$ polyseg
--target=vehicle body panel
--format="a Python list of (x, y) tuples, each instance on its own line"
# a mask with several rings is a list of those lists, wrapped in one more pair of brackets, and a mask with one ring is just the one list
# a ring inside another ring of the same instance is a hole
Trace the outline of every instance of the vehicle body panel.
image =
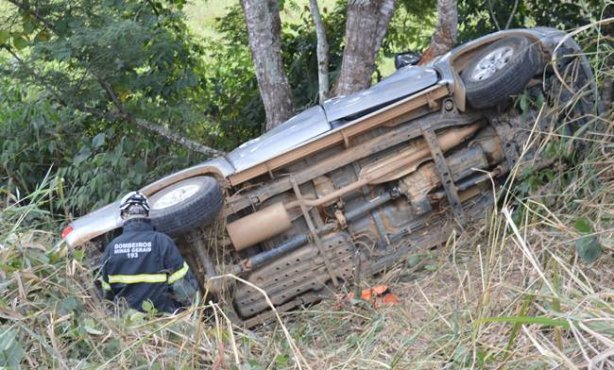
[(435, 70), (431, 68), (412, 66), (407, 66), (397, 71), (370, 88), (350, 95), (338, 97), (327, 100), (322, 104), (329, 122), (333, 122), (365, 112), (416, 93), (437, 83), (439, 79)]
[(315, 138), (331, 130), (331, 123), (348, 117), (352, 117), (361, 113), (403, 98), (420, 91), (437, 83), (438, 79), (437, 74), (433, 69), (420, 67), (408, 67), (398, 71), (371, 88), (357, 93), (327, 100), (323, 104), (312, 107), (302, 112), (270, 131), (241, 145), (226, 156), (235, 168), (237, 173), (270, 159)]
[(118, 200), (77, 219), (70, 223), (72, 230), (65, 238), (66, 243), (71, 246), (76, 246), (88, 241), (107, 232), (122, 226), (123, 223), (120, 216), (119, 209), (119, 200)]
[(309, 138), (316, 137), (330, 130), (331, 127), (321, 106), (317, 105), (306, 110), (257, 138), (251, 140), (244, 143), (226, 155), (226, 158), (232, 163), (237, 173), (249, 168), (256, 164), (261, 163), (304, 142)]

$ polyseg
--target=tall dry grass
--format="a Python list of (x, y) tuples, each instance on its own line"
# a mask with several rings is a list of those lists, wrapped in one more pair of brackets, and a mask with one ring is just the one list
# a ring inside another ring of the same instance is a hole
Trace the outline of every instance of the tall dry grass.
[[(368, 302), (334, 300), (280, 315), (278, 320), (267, 326), (250, 331), (234, 325), (217, 302), (204, 302), (174, 316), (158, 316), (124, 309), (99, 299), (86, 249), (69, 250), (48, 227), (60, 223), (45, 211), (49, 202), (61, 201), (61, 182), (51, 176), (43, 181), (41, 188), (24, 198), (6, 193), (0, 221), (0, 365), (8, 368), (219, 369), (446, 369), (469, 368), (508, 369), (553, 368), (614, 369), (614, 173), (612, 103), (601, 117), (587, 113), (590, 123), (574, 135), (546, 134), (535, 127), (529, 136), (546, 150), (549, 142), (567, 153), (544, 172), (512, 177), (516, 184), (500, 196), (501, 200), (484, 222), (453, 236), (438, 250), (416, 252), (396, 267), (366, 282), (388, 284), (402, 302), (395, 306), (375, 308)], [(614, 78), (612, 45), (601, 43), (593, 56), (599, 82)], [(601, 253), (592, 263), (580, 257), (587, 249)]]

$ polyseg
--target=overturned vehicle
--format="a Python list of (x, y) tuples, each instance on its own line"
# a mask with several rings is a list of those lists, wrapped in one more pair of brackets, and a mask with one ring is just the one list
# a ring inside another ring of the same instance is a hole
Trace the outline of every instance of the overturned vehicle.
[[(392, 75), (364, 92), (326, 101), (299, 114), (278, 127), (222, 156), (170, 175), (140, 189), (152, 203), (151, 219), (158, 229), (174, 237), (205, 290), (228, 298), (238, 318), (248, 325), (255, 325), (270, 316), (270, 307), (264, 295), (252, 286), (263, 289), (277, 309), (282, 311), (321, 300), (322, 296), (359, 275), (373, 275), (391, 266), (409, 252), (446, 242), (452, 231), (484, 216), (496, 200), (493, 192), (507, 180), (511, 172), (522, 174), (522, 167), (539, 168), (550, 162), (539, 150), (548, 133), (560, 132), (569, 137), (595, 109), (596, 93), (589, 64), (576, 43), (564, 33), (553, 29), (539, 28), (497, 32), (463, 45), (425, 66), (403, 65)], [(109, 235), (123, 226), (116, 202), (73, 221), (62, 234), (68, 244), (74, 246)], [(216, 276), (232, 273), (252, 284), (221, 285)], [(540, 109), (537, 104), (513, 104), (519, 93), (529, 101), (544, 101)]]

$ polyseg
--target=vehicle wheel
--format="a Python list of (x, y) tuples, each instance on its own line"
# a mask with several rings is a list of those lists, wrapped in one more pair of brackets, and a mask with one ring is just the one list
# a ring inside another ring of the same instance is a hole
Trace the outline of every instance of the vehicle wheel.
[(204, 225), (212, 224), (222, 207), (223, 201), (223, 195), (220, 186), (214, 178), (209, 176), (198, 176), (181, 181), (159, 191), (150, 197), (151, 208), (150, 217), (157, 230), (169, 234), (180, 234)]
[(524, 37), (509, 37), (498, 41), (486, 48), (473, 59), (462, 72), (461, 76), (465, 85), (467, 102), (474, 108), (484, 108), (491, 107), (507, 99), (512, 95), (517, 94), (523, 90), (531, 78), (537, 71), (541, 63), (537, 48), (531, 45), (530, 41)]

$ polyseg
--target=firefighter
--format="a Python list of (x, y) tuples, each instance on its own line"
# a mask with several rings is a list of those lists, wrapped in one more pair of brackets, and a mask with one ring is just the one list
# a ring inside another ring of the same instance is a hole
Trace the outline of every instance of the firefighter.
[(143, 311), (143, 302), (149, 300), (157, 311), (172, 312), (192, 304), (197, 292), (196, 280), (172, 239), (165, 234), (155, 231), (149, 218), (150, 205), (147, 198), (139, 192), (131, 192), (122, 198), (120, 205), (120, 213), (124, 222), (122, 234), (113, 240), (107, 245), (102, 258), (101, 285), (107, 299), (124, 298), (131, 308)]

